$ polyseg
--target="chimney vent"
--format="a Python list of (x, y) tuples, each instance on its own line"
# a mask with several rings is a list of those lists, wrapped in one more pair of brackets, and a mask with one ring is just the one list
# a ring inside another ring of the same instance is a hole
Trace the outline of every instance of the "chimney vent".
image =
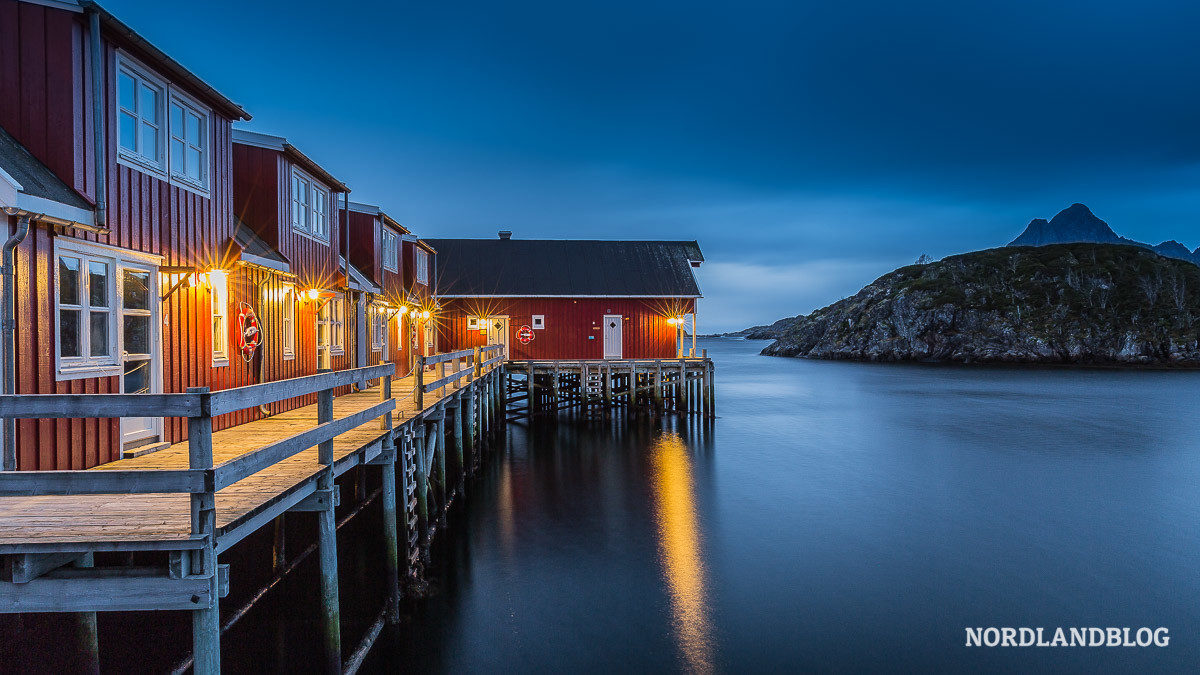
[(512, 231), (504, 230), (498, 232), (498, 235), (501, 240), (510, 240), (512, 236)]

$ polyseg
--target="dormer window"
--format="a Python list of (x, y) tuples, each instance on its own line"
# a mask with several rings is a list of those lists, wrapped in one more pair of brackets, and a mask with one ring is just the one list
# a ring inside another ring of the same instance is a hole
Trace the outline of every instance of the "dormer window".
[(399, 237), (395, 232), (388, 228), (382, 228), (381, 247), (382, 265), (384, 269), (393, 272), (399, 272), (398, 259), (398, 247)]
[(428, 285), (429, 281), (429, 256), (427, 252), (417, 248), (415, 257), (416, 277), (416, 282), (422, 284)]
[(207, 197), (209, 185), (210, 144), (209, 133), (211, 114), (209, 110), (121, 52), (117, 58), (117, 118), (118, 162)]
[(311, 177), (293, 168), (292, 177), (291, 201), (292, 205), (291, 222), (293, 231), (307, 236), (323, 243), (329, 243), (329, 192), (321, 187)]

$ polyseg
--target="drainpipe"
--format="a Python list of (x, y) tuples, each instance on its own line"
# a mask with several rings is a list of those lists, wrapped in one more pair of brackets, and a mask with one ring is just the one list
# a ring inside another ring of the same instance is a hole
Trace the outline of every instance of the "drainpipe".
[[(16, 394), (15, 377), (15, 327), (14, 314), (15, 295), (13, 291), (14, 277), (14, 249), (24, 240), (28, 233), (31, 214), (24, 214), (19, 217), (16, 231), (2, 246), (2, 265), (0, 269), (3, 279), (3, 315), (0, 325), (3, 343), (3, 394)], [(15, 418), (4, 418), (3, 423), (3, 450), (0, 471), (16, 471), (15, 430)]]
[(102, 228), (107, 226), (107, 194), (103, 93), (103, 74), (102, 43), (100, 29), (100, 17), (96, 7), (88, 7), (90, 23), (90, 36), (93, 128), (94, 146), (94, 158), (96, 189), (95, 225)]

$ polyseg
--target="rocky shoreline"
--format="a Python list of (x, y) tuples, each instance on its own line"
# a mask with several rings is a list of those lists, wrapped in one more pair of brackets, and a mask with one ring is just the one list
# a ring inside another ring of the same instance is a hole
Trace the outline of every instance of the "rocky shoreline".
[(954, 256), (931, 264), (907, 266), (880, 278), (855, 295), (809, 314), (749, 331), (745, 335), (775, 338), (762, 354), (805, 358), (946, 363), (1061, 364), (1096, 366), (1129, 366), (1200, 367), (1200, 269), (1191, 263), (1164, 257), (1140, 247), (1108, 244), (1065, 244), (1039, 247), (1009, 247)]

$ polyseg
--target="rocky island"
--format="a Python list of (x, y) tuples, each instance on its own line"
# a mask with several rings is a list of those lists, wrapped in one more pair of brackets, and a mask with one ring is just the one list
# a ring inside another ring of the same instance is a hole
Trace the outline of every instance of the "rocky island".
[(784, 321), (763, 354), (833, 359), (983, 363), (1127, 364), (1200, 366), (1200, 267), (1181, 259), (1166, 257), (1138, 245), (1074, 243), (1000, 248), (953, 256), (934, 263), (907, 266), (883, 276), (850, 297), (807, 315)]

